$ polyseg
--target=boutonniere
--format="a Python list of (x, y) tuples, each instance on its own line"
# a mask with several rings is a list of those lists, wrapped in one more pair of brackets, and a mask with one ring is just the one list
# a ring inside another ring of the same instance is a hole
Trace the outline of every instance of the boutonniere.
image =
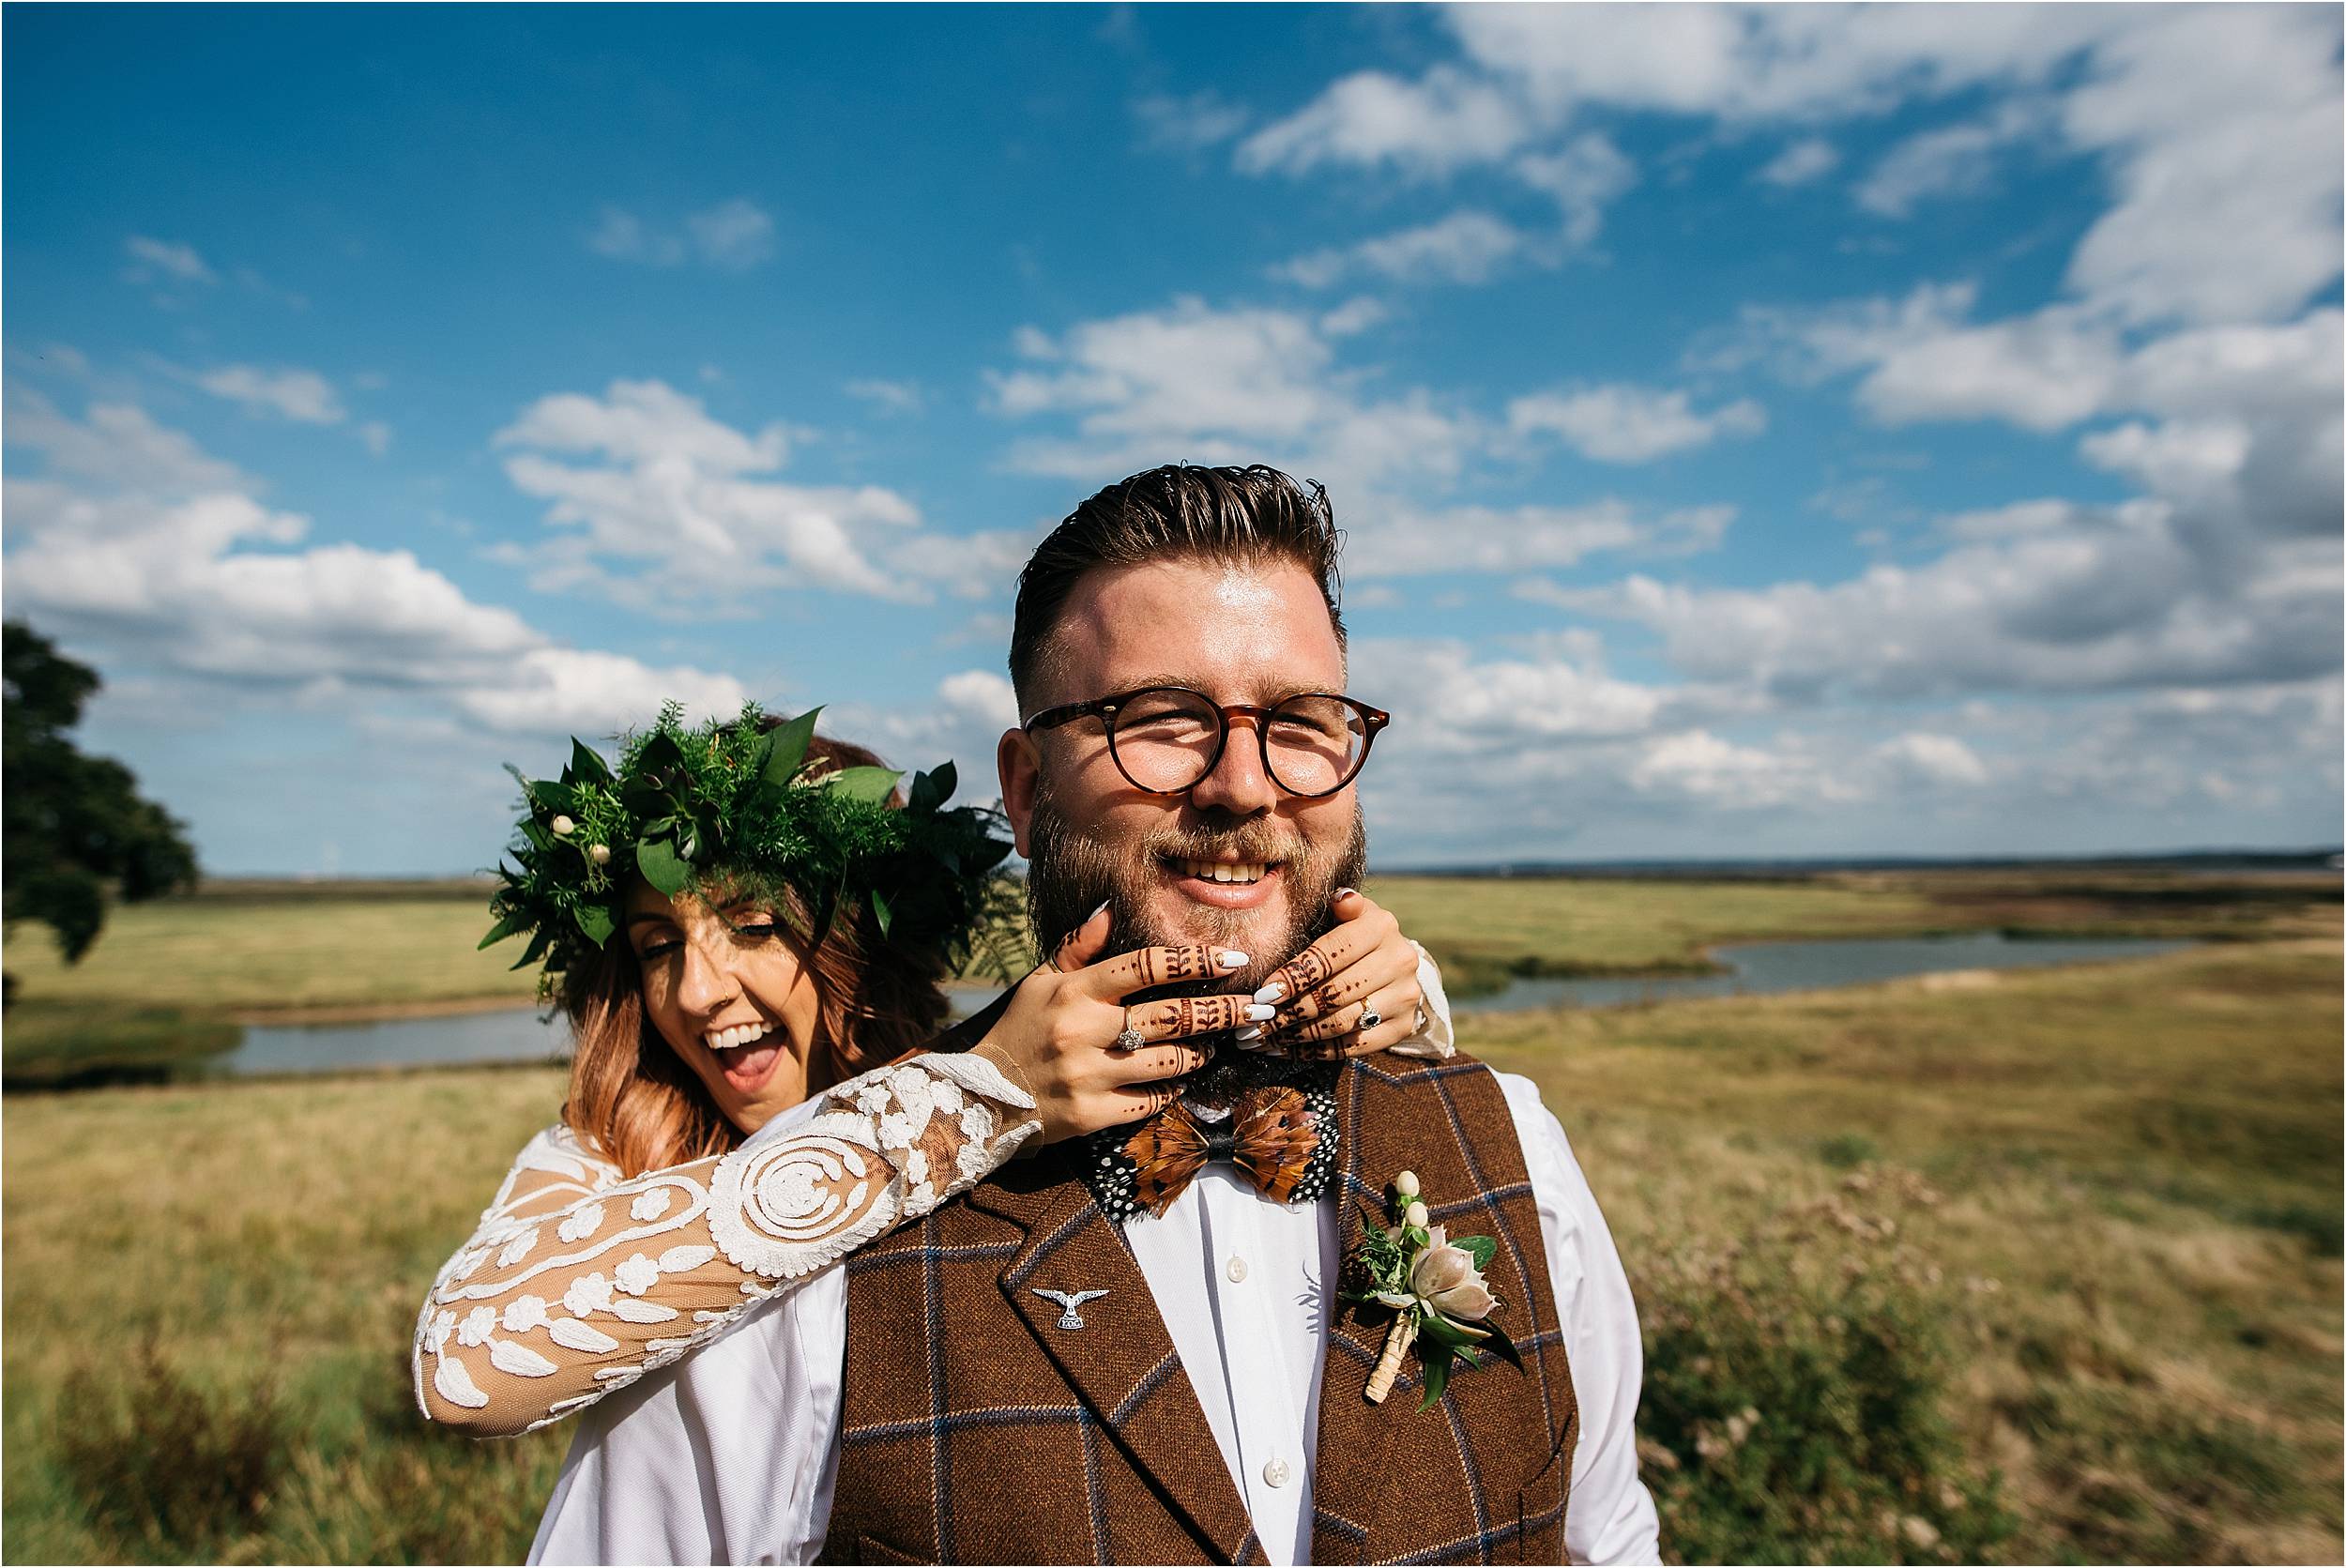
[(1525, 1371), (1518, 1351), (1506, 1332), (1491, 1318), (1501, 1304), (1483, 1275), (1495, 1255), (1496, 1241), (1490, 1236), (1448, 1237), (1444, 1226), (1430, 1225), (1416, 1174), (1403, 1170), (1393, 1182), (1391, 1207), (1395, 1223), (1387, 1225), (1364, 1210), (1362, 1235), (1348, 1259), (1344, 1299), (1394, 1312), (1382, 1350), (1363, 1392), (1369, 1403), (1381, 1403), (1391, 1391), (1405, 1354), (1414, 1343), (1424, 1373), (1421, 1411), (1440, 1399), (1455, 1362), (1477, 1370), (1485, 1351)]

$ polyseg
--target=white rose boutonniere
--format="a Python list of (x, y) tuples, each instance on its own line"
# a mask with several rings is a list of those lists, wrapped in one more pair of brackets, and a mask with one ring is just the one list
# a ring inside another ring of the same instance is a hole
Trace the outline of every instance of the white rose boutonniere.
[(1381, 1225), (1365, 1213), (1361, 1238), (1348, 1261), (1345, 1299), (1392, 1310), (1395, 1315), (1363, 1394), (1370, 1403), (1381, 1403), (1390, 1393), (1407, 1350), (1415, 1343), (1424, 1370), (1423, 1410), (1440, 1400), (1455, 1362), (1469, 1371), (1482, 1366), (1481, 1353), (1492, 1354), (1525, 1371), (1511, 1337), (1491, 1318), (1501, 1303), (1483, 1275), (1497, 1252), (1493, 1237), (1449, 1237), (1444, 1226), (1431, 1225), (1415, 1173), (1403, 1171), (1392, 1185), (1392, 1208), (1399, 1223)]

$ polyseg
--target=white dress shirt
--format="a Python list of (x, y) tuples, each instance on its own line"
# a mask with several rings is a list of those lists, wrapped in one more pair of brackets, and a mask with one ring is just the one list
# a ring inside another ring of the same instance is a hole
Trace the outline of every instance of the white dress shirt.
[[(531, 1552), (532, 1562), (811, 1562), (822, 1547), (835, 1484), (846, 1332), (846, 1274), (835, 1267), (753, 1311), (733, 1332), (585, 1411)], [(1271, 1561), (1308, 1563), (1319, 1380), (1326, 1349), (1328, 1289), (1339, 1259), (1337, 1205), (1287, 1206), (1266, 1201), (1231, 1168), (1217, 1165), (1203, 1171), (1163, 1217), (1132, 1220), (1125, 1233)], [(1635, 1306), (1608, 1230), (1561, 1129), (1528, 1079), (1499, 1074), (1531, 1179), (1581, 1418), (1564, 1536), (1571, 1561), (1659, 1562), (1655, 1509), (1637, 1475), (1633, 1423), (1642, 1370)]]

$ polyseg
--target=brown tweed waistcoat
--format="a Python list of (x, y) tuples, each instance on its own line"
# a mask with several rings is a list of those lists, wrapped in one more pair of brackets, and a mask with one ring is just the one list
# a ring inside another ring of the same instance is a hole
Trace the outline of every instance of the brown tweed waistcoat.
[[(1263, 1562), (1264, 1555), (1170, 1337), (1153, 1305), (1074, 1332), (1055, 1327), (1060, 1311), (1031, 1289), (1106, 1288), (1118, 1302), (1151, 1302), (1148, 1285), (1120, 1235), (1057, 1149), (1013, 1166), (851, 1260), (841, 1454), (823, 1560), (966, 1562)], [(1360, 1396), (1383, 1338), (1385, 1317), (1331, 1317), (1315, 1462), (1312, 1554), (1316, 1563), (1563, 1561), (1561, 1533), (1577, 1413), (1524, 1158), (1496, 1077), (1470, 1058), (1428, 1064), (1385, 1055), (1347, 1064), (1336, 1085), (1345, 1168), (1334, 1194), (1348, 1247), (1363, 1202), (1380, 1212), (1385, 1184), (1402, 1168), (1420, 1173), (1435, 1222), (1500, 1242), (1487, 1275), (1530, 1375), (1499, 1364), (1454, 1378), (1440, 1404), (1420, 1414), (1416, 1359), (1381, 1407)]]

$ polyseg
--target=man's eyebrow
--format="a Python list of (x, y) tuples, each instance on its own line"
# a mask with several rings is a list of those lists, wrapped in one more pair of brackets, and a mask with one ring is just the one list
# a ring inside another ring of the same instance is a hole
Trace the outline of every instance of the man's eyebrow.
[(641, 923), (661, 922), (674, 923), (674, 916), (668, 913), (646, 911), (632, 914), (626, 917), (625, 925), (630, 928)]
[[(1177, 687), (1199, 693), (1219, 700), (1218, 694), (1211, 692), (1207, 683), (1193, 677), (1169, 674), (1143, 674), (1120, 682), (1112, 689), (1117, 692), (1132, 692), (1159, 687)], [(1341, 683), (1333, 689), (1315, 684), (1288, 682), (1271, 688), (1262, 694), (1261, 706), (1272, 706), (1293, 696), (1328, 690), (1342, 693)]]

